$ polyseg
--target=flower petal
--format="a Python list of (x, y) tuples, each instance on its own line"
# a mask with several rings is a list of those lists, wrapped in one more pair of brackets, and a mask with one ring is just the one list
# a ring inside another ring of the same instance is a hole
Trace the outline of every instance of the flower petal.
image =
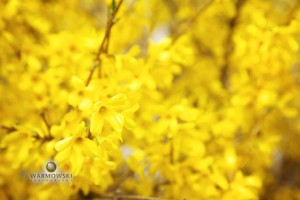
[(84, 161), (85, 160), (83, 154), (82, 156), (82, 151), (80, 147), (78, 148), (74, 148), (74, 150), (73, 151), (70, 159), (72, 164), (72, 168), (73, 170), (74, 176), (78, 175), (80, 171), (82, 168)]
[(87, 138), (84, 138), (83, 141), (83, 143), (82, 143), (84, 147), (85, 150), (86, 148), (88, 155), (95, 154), (93, 155), (98, 155), (98, 150), (97, 146), (95, 142)]
[(124, 116), (122, 114), (118, 113), (114, 114), (108, 114), (106, 117), (107, 122), (111, 125), (114, 130), (118, 132), (121, 132), (124, 124)]
[(99, 134), (101, 133), (103, 128), (104, 122), (103, 116), (99, 113), (94, 113), (91, 118), (90, 130), (93, 135)]
[(120, 106), (126, 104), (127, 100), (127, 96), (124, 94), (118, 94), (110, 98), (107, 102), (110, 106)]
[(65, 138), (62, 140), (58, 141), (55, 145), (55, 149), (58, 151), (60, 151), (70, 146), (72, 142), (72, 138), (74, 137), (70, 136), (66, 138)]
[(55, 155), (55, 160), (59, 163), (63, 163), (67, 161), (69, 158), (71, 154), (71, 148), (70, 146), (58, 152), (56, 156)]
[(132, 118), (126, 117), (125, 122), (125, 124), (124, 124), (127, 129), (131, 130), (131, 131), (135, 129), (136, 125), (134, 121), (135, 120), (130, 119)]
[(124, 114), (128, 114), (136, 112), (139, 108), (139, 106), (140, 105), (136, 104), (131, 107), (123, 111)]

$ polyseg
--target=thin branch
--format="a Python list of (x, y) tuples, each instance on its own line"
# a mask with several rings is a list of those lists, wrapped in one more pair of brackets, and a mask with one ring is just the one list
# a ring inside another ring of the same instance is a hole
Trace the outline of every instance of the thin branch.
[(296, 4), (296, 5), (293, 6), (288, 13), (287, 16), (286, 23), (285, 21), (284, 25), (290, 25), (291, 22), (295, 19), (294, 15), (299, 11), (300, 7), (300, 3), (298, 0)]
[(100, 62), (101, 64), (100, 56), (105, 53), (108, 53), (109, 42), (112, 28), (115, 23), (117, 22), (116, 17), (117, 14), (123, 2), (123, 0), (120, 0), (118, 4), (115, 8), (113, 8), (109, 17), (108, 16), (108, 21), (107, 21), (105, 34), (103, 39), (96, 54), (96, 55), (93, 66), (92, 67), (89, 75), (85, 85), (88, 86), (91, 80), (93, 75), (96, 68), (99, 67), (99, 71), (100, 69)]
[(221, 74), (220, 79), (222, 84), (225, 89), (229, 87), (228, 79), (229, 75), (229, 68), (230, 62), (229, 60), (234, 47), (233, 46), (233, 38), (238, 20), (240, 16), (242, 7), (245, 2), (244, 0), (237, 0), (236, 6), (236, 10), (237, 10), (236, 14), (229, 22), (229, 26), (230, 28), (226, 42), (225, 47), (226, 48), (224, 56), (224, 63), (221, 70)]
[(114, 184), (110, 186), (107, 190), (108, 193), (115, 191), (116, 191), (120, 188), (124, 181), (125, 181), (130, 177), (134, 175), (134, 172), (130, 170), (128, 168), (124, 170), (127, 170), (121, 174), (115, 174), (117, 175), (119, 179), (116, 180)]
[(50, 129), (51, 127), (49, 123), (46, 118), (45, 112), (42, 112), (40, 115), (47, 128), (48, 132), (50, 132)]
[(170, 158), (170, 162), (173, 166), (174, 164), (174, 144), (173, 139), (174, 138), (170, 139), (170, 150), (169, 154)]
[(13, 127), (9, 127), (4, 125), (0, 125), (0, 129), (3, 129), (8, 131), (9, 133), (12, 132), (16, 131), (17, 129)]
[(172, 43), (173, 44), (185, 33), (188, 31), (198, 18), (209, 6), (212, 2), (211, 0), (208, 0), (210, 1), (206, 1), (208, 2), (204, 4), (202, 8), (201, 8), (196, 12), (195, 16), (194, 16), (188, 21), (183, 29), (176, 34), (175, 35), (173, 38)]

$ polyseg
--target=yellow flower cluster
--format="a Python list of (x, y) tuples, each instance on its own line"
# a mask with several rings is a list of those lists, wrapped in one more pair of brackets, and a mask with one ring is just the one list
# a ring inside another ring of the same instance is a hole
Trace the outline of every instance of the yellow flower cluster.
[[(229, 200), (236, 199), (300, 199), (300, 149), (298, 144), (300, 140), (300, 2), (296, 0), (206, 0), (202, 1), (188, 0), (67, 0), (63, 1), (19, 0), (0, 0), (0, 7), (0, 199), (85, 199), (89, 198), (116, 199), (198, 200), (203, 199)], [(37, 183), (30, 181), (30, 174), (40, 172), (50, 160), (56, 163), (60, 171), (72, 174), (72, 181), (51, 183), (44, 181)]]

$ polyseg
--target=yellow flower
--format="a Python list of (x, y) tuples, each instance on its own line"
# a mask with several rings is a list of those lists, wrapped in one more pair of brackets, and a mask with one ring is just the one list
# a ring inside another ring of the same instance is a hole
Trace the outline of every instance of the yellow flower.
[(58, 152), (55, 158), (56, 161), (62, 164), (69, 162), (71, 163), (71, 168), (74, 175), (77, 175), (80, 171), (87, 158), (93, 156), (98, 156), (99, 154), (99, 149), (97, 146), (96, 142), (88, 138), (86, 138), (86, 128), (84, 122), (82, 122), (77, 128), (72, 131), (74, 131), (72, 135), (63, 139), (59, 141), (55, 144), (55, 148)]
[(102, 131), (105, 122), (109, 124), (112, 129), (118, 133), (122, 131), (125, 124), (125, 120), (126, 114), (129, 114), (134, 112), (138, 109), (138, 105), (130, 106), (128, 104), (128, 100), (125, 94), (118, 94), (114, 96), (103, 101), (99, 101), (94, 104), (94, 111), (91, 117), (91, 121), (90, 130), (93, 136), (94, 135), (99, 135)]

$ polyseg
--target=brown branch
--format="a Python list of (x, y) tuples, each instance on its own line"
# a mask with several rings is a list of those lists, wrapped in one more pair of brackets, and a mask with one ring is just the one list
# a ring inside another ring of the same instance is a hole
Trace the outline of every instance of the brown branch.
[(176, 34), (175, 35), (173, 38), (172, 43), (173, 44), (185, 33), (188, 31), (198, 18), (209, 6), (212, 2), (211, 0), (208, 0), (210, 1), (206, 1), (208, 2), (204, 4), (202, 8), (201, 8), (196, 12), (195, 16), (194, 16), (188, 21), (183, 29)]
[(134, 175), (134, 172), (133, 171), (128, 169), (129, 168), (124, 169), (127, 171), (123, 172), (121, 173), (123, 174), (116, 174), (116, 177), (117, 175), (119, 179), (116, 180), (114, 184), (109, 187), (108, 186), (107, 192), (109, 193), (113, 193), (111, 192), (116, 191), (120, 188), (124, 181), (125, 181), (130, 177)]
[(291, 22), (295, 19), (294, 15), (298, 12), (299, 12), (300, 8), (300, 2), (298, 1), (290, 10), (288, 13), (286, 18), (287, 18), (285, 23), (283, 24), (286, 25), (290, 25)]
[(170, 150), (169, 154), (170, 158), (170, 162), (173, 166), (175, 162), (174, 161), (174, 144), (173, 139), (174, 138), (170, 139)]
[(246, 2), (243, 0), (237, 0), (236, 7), (237, 12), (235, 16), (229, 21), (229, 28), (230, 28), (226, 42), (225, 47), (226, 48), (224, 56), (224, 63), (221, 69), (221, 74), (220, 79), (222, 84), (225, 89), (229, 87), (228, 79), (229, 75), (229, 70), (230, 60), (229, 60), (234, 47), (233, 41), (233, 37), (235, 32), (237, 23), (241, 13), (241, 9), (243, 5)]
[(98, 66), (100, 71), (100, 62), (101, 64), (100, 56), (103, 54), (108, 53), (109, 42), (112, 28), (115, 23), (117, 22), (116, 17), (117, 14), (123, 2), (123, 0), (120, 0), (117, 6), (110, 12), (109, 13), (108, 21), (107, 21), (105, 34), (103, 39), (96, 54), (96, 55), (93, 66), (92, 67), (89, 75), (85, 85), (88, 86), (96, 69)]
[(0, 129), (3, 129), (8, 131), (9, 133), (12, 132), (16, 131), (17, 129), (13, 127), (9, 127), (4, 125), (0, 125)]
[(46, 118), (45, 112), (42, 112), (40, 115), (47, 128), (48, 132), (50, 132), (50, 129), (51, 127), (49, 123)]

